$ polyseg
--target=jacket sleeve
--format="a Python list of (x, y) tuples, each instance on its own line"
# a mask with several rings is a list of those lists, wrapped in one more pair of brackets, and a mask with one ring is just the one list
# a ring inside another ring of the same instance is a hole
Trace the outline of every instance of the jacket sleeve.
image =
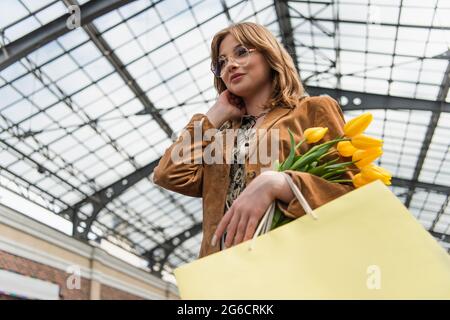
[[(312, 209), (315, 209), (326, 203), (339, 197), (355, 189), (352, 184), (334, 183), (328, 181), (320, 177), (304, 172), (289, 170), (284, 171), (291, 176), (294, 182), (300, 190)], [(331, 140), (344, 134), (343, 127), (345, 122), (342, 110), (336, 101), (330, 97), (322, 97), (315, 99), (312, 107), (315, 107), (314, 127), (328, 127), (329, 130), (322, 140), (317, 143), (318, 144)], [(287, 204), (277, 200), (278, 206), (285, 215), (292, 218), (297, 218), (305, 214), (304, 210), (301, 206), (296, 197)], [(354, 174), (348, 171), (342, 175), (342, 179), (352, 179)], [(344, 157), (340, 156), (339, 162), (344, 162), (351, 161), (351, 157)], [(333, 153), (324, 159), (330, 160), (337, 157), (338, 153)], [(350, 168), (354, 169), (357, 167), (351, 164)]]
[[(177, 140), (166, 150), (154, 170), (152, 179), (154, 183), (166, 189), (189, 196), (198, 197), (202, 197), (203, 175), (203, 152), (207, 145), (211, 143), (210, 139), (203, 139), (204, 132), (210, 129), (217, 130), (209, 120), (206, 115), (198, 113), (194, 115), (186, 126), (185, 126)], [(197, 135), (200, 134), (200, 140)]]

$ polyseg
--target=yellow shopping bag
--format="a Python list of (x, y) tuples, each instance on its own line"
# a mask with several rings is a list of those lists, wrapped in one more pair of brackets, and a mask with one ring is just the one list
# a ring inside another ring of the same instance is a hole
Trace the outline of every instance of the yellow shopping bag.
[(251, 240), (177, 268), (174, 272), (182, 299), (450, 299), (450, 256), (421, 225), (387, 187), (379, 181), (375, 181), (325, 204), (313, 211), (317, 219), (306, 215), (270, 232)]

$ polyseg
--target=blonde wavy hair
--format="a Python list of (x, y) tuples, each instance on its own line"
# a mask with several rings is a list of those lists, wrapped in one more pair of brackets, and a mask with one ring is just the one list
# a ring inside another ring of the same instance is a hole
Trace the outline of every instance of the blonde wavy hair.
[[(211, 43), (211, 60), (213, 65), (218, 58), (220, 45), (224, 38), (229, 34), (233, 35), (240, 44), (254, 48), (262, 53), (271, 68), (272, 82), (272, 94), (265, 106), (267, 108), (272, 108), (279, 105), (292, 108), (296, 106), (303, 97), (307, 96), (298, 74), (291, 56), (270, 31), (262, 25), (250, 22), (243, 22), (233, 24), (221, 30), (215, 34)], [(227, 88), (222, 79), (215, 77), (214, 82), (214, 86), (219, 94)]]

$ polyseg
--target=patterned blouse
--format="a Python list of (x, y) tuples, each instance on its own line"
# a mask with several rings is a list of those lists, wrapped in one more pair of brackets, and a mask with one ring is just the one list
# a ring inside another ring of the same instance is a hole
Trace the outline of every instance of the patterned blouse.
[[(253, 126), (255, 125), (257, 118), (251, 115), (243, 115), (241, 123), (240, 130), (238, 130), (235, 144), (232, 153), (233, 160), (230, 167), (230, 182), (225, 203), (224, 213), (226, 213), (234, 201), (246, 187), (245, 174), (245, 166), (243, 162), (248, 152), (249, 142), (251, 135)], [(224, 244), (226, 235), (226, 231), (221, 238), (220, 246), (220, 250), (225, 248)]]

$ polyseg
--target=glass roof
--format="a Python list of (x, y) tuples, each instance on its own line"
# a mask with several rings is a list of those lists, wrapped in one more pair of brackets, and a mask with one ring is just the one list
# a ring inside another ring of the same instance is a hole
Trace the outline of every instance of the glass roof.
[[(277, 5), (285, 1), (247, 0), (169, 0), (159, 1), (137, 0), (97, 17), (91, 24), (67, 32), (0, 70), (0, 170), (2, 186), (14, 191), (58, 214), (158, 159), (172, 142), (167, 133), (152, 116), (142, 101), (150, 101), (173, 132), (178, 133), (194, 113), (205, 113), (216, 99), (212, 74), (209, 69), (209, 45), (214, 33), (233, 22), (252, 21), (264, 24), (282, 41), (281, 29), (289, 25), (293, 39), (292, 43), (301, 77), (306, 87), (315, 87), (325, 94), (330, 89), (426, 100), (450, 102), (447, 83), (450, 39), (450, 2), (442, 0), (424, 1), (399, 0), (287, 1), (288, 18), (281, 17)], [(450, 158), (449, 154), (450, 114), (445, 111), (387, 108), (381, 104), (378, 109), (369, 108), (376, 118), (367, 133), (385, 139), (385, 153), (378, 161), (398, 178), (392, 189), (422, 223), (437, 236), (450, 235), (450, 210), (448, 203), (450, 184)], [(147, 176), (110, 201), (97, 217), (89, 233), (89, 238), (108, 240), (139, 256), (146, 257), (148, 252), (201, 222), (202, 201), (163, 190), (152, 184)], [(67, 13), (67, 5), (74, 1), (30, 0), (5, 0), (0, 2), (0, 46), (5, 47)], [(202, 235), (195, 233), (178, 246), (170, 256), (166, 270), (196, 258)], [(347, 120), (367, 110), (348, 109), (342, 99), (341, 105)], [(82, 216), (89, 216), (89, 208), (80, 208)], [(143, 98), (136, 93), (136, 87), (143, 91)], [(90, 1), (77, 1), (82, 6)]]

